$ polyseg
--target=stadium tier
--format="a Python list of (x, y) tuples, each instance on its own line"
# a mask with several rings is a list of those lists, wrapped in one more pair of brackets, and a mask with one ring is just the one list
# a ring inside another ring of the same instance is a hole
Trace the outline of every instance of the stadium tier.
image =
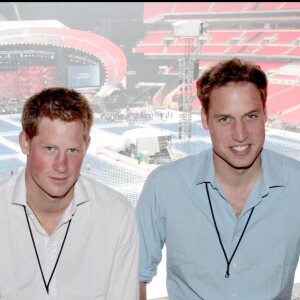
[[(145, 37), (138, 42), (132, 52), (143, 54), (150, 63), (165, 60), (168, 67), (168, 61), (180, 60), (191, 55), (195, 61), (193, 69), (197, 68), (194, 76), (199, 76), (204, 70), (223, 59), (236, 56), (257, 62), (267, 74), (269, 81), (269, 92), (268, 107), (270, 116), (276, 116), (278, 111), (283, 111), (280, 120), (289, 122), (290, 111), (300, 104), (300, 99), (296, 92), (300, 81), (300, 17), (300, 3), (276, 2), (176, 2), (172, 3), (146, 3), (144, 7)], [(195, 93), (195, 77), (192, 83), (192, 92), (184, 93), (182, 89), (183, 84), (179, 80), (176, 86), (170, 94), (172, 98), (171, 103), (164, 92), (160, 93), (160, 102), (163, 107), (173, 107), (179, 109), (179, 102), (187, 98), (191, 100), (190, 104), (192, 109), (199, 110), (200, 106), (196, 96), (188, 96), (189, 93)], [(208, 28), (203, 32), (188, 34), (184, 30), (179, 35), (176, 26), (185, 22), (195, 25), (198, 20), (208, 24)], [(169, 74), (174, 77), (175, 73), (180, 75), (181, 66), (179, 62)], [(297, 65), (293, 72), (286, 71), (292, 64)], [(293, 100), (285, 100), (291, 96)]]
[(214, 12), (212, 13), (235, 12), (244, 12), (267, 11), (269, 10), (274, 11), (281, 11), (295, 9), (300, 9), (300, 5), (299, 2), (145, 2), (144, 13), (143, 19), (146, 23), (150, 19), (160, 19), (162, 14), (169, 14), (174, 13), (178, 14), (191, 13), (207, 13)]
[[(112, 42), (113, 32), (106, 36), (94, 32), (105, 32), (100, 26), (109, 27), (109, 22), (86, 30), (68, 28), (62, 23), (51, 21), (22, 21), (0, 22), (0, 95), (1, 105), (10, 101), (21, 101), (42, 88), (70, 83), (62, 80), (66, 73), (65, 68), (83, 66), (83, 60), (90, 66), (100, 65), (100, 70), (89, 69), (91, 76), (99, 84), (93, 85), (85, 83), (74, 87), (81, 88), (91, 101), (97, 102), (102, 111), (130, 106), (136, 103), (142, 103), (156, 107), (179, 109), (179, 102), (184, 98), (188, 98), (193, 111), (199, 113), (200, 105), (195, 92), (195, 80), (204, 70), (223, 59), (236, 56), (254, 61), (266, 72), (270, 83), (268, 104), (271, 116), (280, 110), (288, 123), (289, 112), (300, 100), (294, 92), (300, 84), (300, 17), (300, 3), (278, 2), (145, 2), (139, 17), (144, 22), (141, 26), (144, 30), (143, 35), (138, 38), (133, 30), (116, 43)], [(22, 53), (22, 44), (35, 49), (35, 60), (40, 52), (45, 50), (43, 46), (53, 47), (49, 50), (48, 64), (15, 65), (7, 67), (5, 63), (12, 61), (15, 49)], [(182, 93), (182, 60), (193, 52), (193, 61), (191, 87), (188, 93)], [(175, 32), (175, 24), (190, 23), (189, 30), (200, 22), (199, 33), (189, 34)], [(296, 101), (279, 101), (285, 97), (294, 96)], [(129, 40), (134, 41), (131, 48), (126, 44)], [(287, 70), (291, 65), (297, 65), (292, 71)], [(277, 85), (283, 87), (274, 92)], [(119, 32), (121, 28), (110, 27)], [(100, 79), (95, 79), (97, 71)], [(54, 53), (54, 60), (49, 53)], [(81, 57), (81, 63), (77, 60)], [(72, 72), (76, 72), (75, 67)]]
[[(202, 52), (219, 53), (221, 48), (224, 53), (243, 53), (282, 54), (297, 55), (298, 43), (300, 40), (300, 30), (284, 30), (270, 30), (266, 32), (263, 29), (259, 30), (255, 29), (251, 30), (223, 30), (216, 29), (207, 31), (203, 37), (204, 43), (201, 48)], [(185, 54), (185, 49), (186, 39), (178, 37), (174, 38), (173, 39), (171, 31), (148, 31), (145, 37), (136, 47), (135, 52), (152, 53), (163, 53), (173, 52)], [(164, 41), (169, 38), (169, 45)]]

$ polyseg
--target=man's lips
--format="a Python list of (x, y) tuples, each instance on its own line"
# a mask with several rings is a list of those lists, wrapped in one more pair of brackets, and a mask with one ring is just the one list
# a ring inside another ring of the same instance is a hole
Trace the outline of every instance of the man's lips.
[(234, 146), (230, 147), (231, 151), (236, 155), (245, 155), (249, 153), (251, 148), (251, 145), (249, 144), (245, 145)]
[(244, 146), (236, 146), (232, 147), (232, 149), (238, 152), (243, 152), (249, 148), (251, 146), (247, 145), (242, 145)]
[(63, 182), (67, 181), (68, 178), (66, 177), (62, 178), (56, 177), (50, 177), (52, 181), (53, 181), (57, 183), (65, 183)]

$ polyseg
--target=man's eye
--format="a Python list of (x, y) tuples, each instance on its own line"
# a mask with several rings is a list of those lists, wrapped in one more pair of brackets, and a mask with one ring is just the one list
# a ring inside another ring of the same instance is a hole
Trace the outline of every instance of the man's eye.
[(256, 117), (256, 115), (254, 114), (250, 114), (249, 113), (248, 118), (252, 119)]
[(73, 153), (78, 152), (78, 150), (74, 148), (70, 148), (72, 149), (69, 149), (69, 152)]
[(229, 118), (227, 117), (223, 117), (219, 119), (220, 122), (224, 122), (228, 121)]
[(54, 150), (54, 148), (50, 146), (48, 146), (47, 145), (46, 150), (50, 152)]

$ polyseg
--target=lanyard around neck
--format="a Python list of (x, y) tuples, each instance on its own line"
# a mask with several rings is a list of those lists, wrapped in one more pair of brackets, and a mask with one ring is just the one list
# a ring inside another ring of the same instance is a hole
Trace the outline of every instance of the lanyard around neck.
[(230, 259), (229, 261), (228, 258), (222, 242), (220, 234), (216, 223), (214, 214), (212, 206), (209, 192), (208, 188), (208, 184), (206, 181), (206, 190), (209, 203), (211, 212), (215, 227), (219, 240), (219, 242), (223, 251), (227, 264), (227, 268), (225, 276), (225, 278), (228, 278), (230, 275), (229, 271), (230, 265), (231, 262), (237, 250), (242, 239), (248, 224), (252, 215), (253, 211), (255, 207), (252, 208), (249, 216), (247, 221), (240, 238)]
[(62, 245), (60, 250), (55, 264), (48, 282), (47, 284), (42, 270), (42, 269), (36, 246), (35, 243), (30, 225), (26, 210), (26, 207), (24, 206), (25, 215), (27, 220), (27, 222), (31, 237), (34, 248), (39, 266), (43, 280), (47, 293), (48, 295), (49, 293), (49, 286), (52, 278), (54, 274), (56, 268), (65, 242), (69, 229), (71, 222), (72, 219), (69, 220), (68, 225), (63, 241)]

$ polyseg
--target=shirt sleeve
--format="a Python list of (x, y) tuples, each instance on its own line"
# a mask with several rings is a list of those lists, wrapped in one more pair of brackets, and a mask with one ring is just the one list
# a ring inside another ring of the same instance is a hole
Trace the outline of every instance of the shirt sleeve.
[(151, 174), (147, 179), (145, 183), (138, 202), (136, 210), (137, 220), (139, 229), (140, 245), (139, 275), (139, 282), (151, 282), (152, 278), (157, 274), (157, 267), (162, 258), (162, 251), (165, 241), (165, 216), (163, 186), (161, 181), (158, 185), (159, 180), (155, 180)]
[(135, 213), (132, 207), (130, 207), (122, 219), (120, 227), (118, 245), (116, 250), (114, 264), (111, 277), (110, 284), (107, 296), (107, 299), (114, 300), (138, 300), (139, 296), (138, 266), (139, 249), (138, 232)]

